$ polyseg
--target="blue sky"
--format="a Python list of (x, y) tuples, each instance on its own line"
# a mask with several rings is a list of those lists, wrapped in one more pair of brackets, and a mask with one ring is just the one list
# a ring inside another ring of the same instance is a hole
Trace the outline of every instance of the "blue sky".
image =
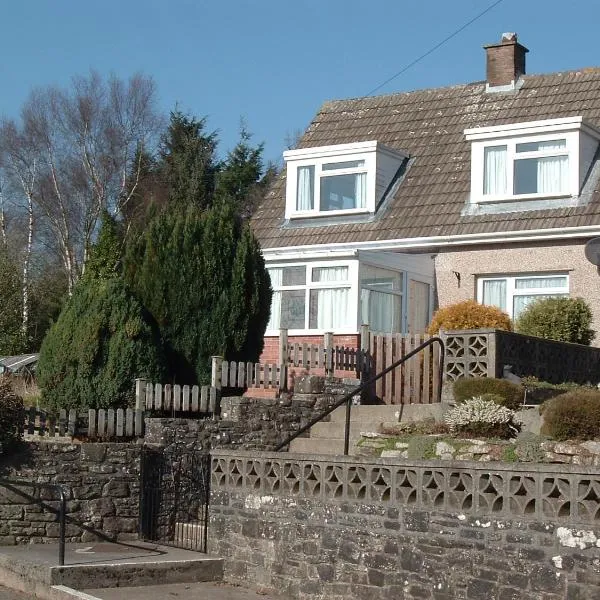
[[(257, 140), (266, 142), (265, 158), (279, 161), (287, 139), (306, 126), (324, 100), (363, 96), (491, 4), (494, 0), (433, 0), (417, 2), (398, 0), (105, 0), (94, 2), (87, 0), (6, 0), (0, 31), (0, 114), (14, 118), (33, 86), (52, 84), (67, 85), (71, 77), (93, 69), (126, 77), (139, 70), (153, 77), (157, 83), (160, 108), (167, 112), (177, 104), (185, 111), (208, 118), (209, 127), (220, 131), (222, 153), (235, 144), (242, 117)], [(505, 0), (425, 59), (378, 92), (386, 93), (484, 80), (484, 44), (498, 42), (503, 31), (517, 31), (520, 41), (529, 48), (527, 72), (550, 72), (600, 65), (597, 25), (600, 20), (600, 0)]]

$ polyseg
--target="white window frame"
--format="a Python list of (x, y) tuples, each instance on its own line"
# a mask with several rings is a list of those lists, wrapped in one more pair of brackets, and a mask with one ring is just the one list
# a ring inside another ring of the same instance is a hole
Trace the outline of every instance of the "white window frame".
[[(498, 203), (512, 201), (576, 197), (580, 194), (580, 135), (582, 131), (598, 139), (600, 135), (598, 130), (583, 121), (582, 117), (569, 117), (558, 119), (553, 119), (515, 124), (475, 128), (465, 130), (466, 139), (471, 142), (471, 203)], [(516, 160), (560, 155), (568, 157), (568, 183), (565, 190), (550, 194), (546, 193), (514, 194), (514, 166)], [(485, 149), (494, 146), (507, 146), (507, 193), (502, 195), (484, 194)], [(516, 144), (560, 140), (565, 140), (565, 149), (516, 153)]]
[[(306, 278), (304, 284), (284, 286), (273, 286), (274, 291), (305, 290), (305, 305), (304, 328), (294, 329), (288, 329), (288, 335), (322, 335), (331, 329), (313, 329), (309, 328), (310, 320), (310, 290), (339, 288), (348, 289), (348, 317), (346, 327), (335, 329), (334, 333), (349, 334), (358, 332), (356, 321), (358, 288), (358, 260), (337, 260), (335, 261), (323, 261), (272, 263), (267, 264), (267, 269), (294, 267), (306, 267)], [(312, 282), (312, 269), (323, 268), (338, 268), (347, 266), (348, 272), (348, 279), (343, 282), (328, 281)], [(279, 334), (279, 329), (267, 329), (266, 336)]]
[[(514, 317), (514, 298), (520, 296), (568, 296), (570, 292), (570, 278), (568, 272), (555, 272), (527, 274), (520, 273), (512, 275), (504, 274), (479, 276), (477, 279), (477, 301), (483, 304), (483, 285), (485, 281), (491, 281), (506, 280), (506, 311), (512, 320)], [(561, 287), (543, 288), (529, 288), (517, 289), (516, 284), (516, 280), (527, 279), (545, 279), (550, 277), (562, 277), (566, 278), (566, 285)]]

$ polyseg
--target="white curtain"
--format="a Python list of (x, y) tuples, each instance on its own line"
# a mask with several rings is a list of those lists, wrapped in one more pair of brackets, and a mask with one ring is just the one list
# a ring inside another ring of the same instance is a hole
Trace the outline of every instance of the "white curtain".
[(567, 280), (566, 276), (550, 276), (548, 277), (542, 277), (520, 278), (515, 280), (515, 289), (535, 289), (556, 288), (567, 287)]
[(505, 195), (507, 192), (507, 146), (485, 147), (484, 158), (484, 195)]
[(366, 192), (367, 182), (366, 173), (360, 173), (356, 175), (355, 189), (356, 201), (356, 208), (366, 208), (366, 202), (367, 190)]
[(314, 209), (314, 166), (303, 166), (298, 168), (297, 173), (298, 180), (297, 183), (297, 205), (296, 207), (298, 211), (306, 211)]
[(349, 292), (349, 288), (335, 288), (331, 289), (324, 289), (312, 290), (311, 294), (313, 303), (316, 295), (316, 324), (313, 321), (311, 328), (316, 325), (317, 329), (334, 330), (346, 327), (348, 326), (348, 314)]
[(395, 314), (394, 309), (394, 301), (398, 297), (392, 294), (383, 293), (367, 289), (361, 289), (361, 323), (368, 323), (371, 331), (390, 333), (399, 332), (401, 327)]
[(483, 304), (495, 306), (506, 312), (507, 288), (507, 282), (503, 279), (496, 280), (483, 280), (483, 296), (482, 300)]
[(281, 302), (281, 292), (277, 288), (282, 285), (283, 269), (281, 268), (273, 268), (268, 270), (270, 277), (273, 290), (270, 319), (267, 328), (269, 330), (280, 329)]
[[(543, 157), (538, 159), (537, 164), (537, 173), (538, 193), (561, 193), (568, 190), (568, 156), (555, 156), (553, 157)], [(540, 150), (557, 150), (565, 147), (562, 141), (557, 141), (544, 142), (540, 144)]]

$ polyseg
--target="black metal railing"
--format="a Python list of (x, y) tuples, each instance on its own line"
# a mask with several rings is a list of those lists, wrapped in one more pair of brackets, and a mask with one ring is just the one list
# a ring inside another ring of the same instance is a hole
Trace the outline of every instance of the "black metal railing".
[[(59, 528), (59, 566), (64, 566), (65, 562), (65, 542), (66, 520), (66, 506), (67, 496), (64, 488), (61, 484), (37, 483), (12, 480), (4, 479), (0, 479), (0, 486), (16, 494), (53, 512), (58, 512)], [(19, 489), (19, 486), (42, 490), (43, 489), (53, 490), (58, 492), (60, 504), (58, 510), (45, 502), (40, 498), (38, 498)]]
[(286, 447), (295, 439), (304, 433), (317, 423), (321, 421), (335, 410), (346, 403), (346, 413), (344, 443), (344, 455), (348, 455), (349, 447), (351, 412), (353, 397), (360, 393), (371, 386), (377, 381), (429, 346), (437, 343), (441, 346), (438, 379), (438, 395), (437, 402), (441, 401), (442, 386), (443, 382), (445, 348), (444, 343), (440, 337), (432, 337), (379, 373), (362, 383), (318, 416), (314, 418), (285, 440), (276, 446), (275, 451), (279, 451)]

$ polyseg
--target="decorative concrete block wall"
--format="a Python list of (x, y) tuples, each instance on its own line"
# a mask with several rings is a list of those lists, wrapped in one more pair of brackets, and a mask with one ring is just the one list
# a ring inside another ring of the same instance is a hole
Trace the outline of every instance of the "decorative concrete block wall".
[(594, 468), (546, 465), (513, 466), (496, 463), (450, 463), (385, 459), (369, 462), (353, 458), (216, 451), (213, 457), (209, 551), (225, 558), (227, 580), (279, 591), (294, 598), (444, 599), (493, 599), (580, 600), (600, 597), (600, 477)]

